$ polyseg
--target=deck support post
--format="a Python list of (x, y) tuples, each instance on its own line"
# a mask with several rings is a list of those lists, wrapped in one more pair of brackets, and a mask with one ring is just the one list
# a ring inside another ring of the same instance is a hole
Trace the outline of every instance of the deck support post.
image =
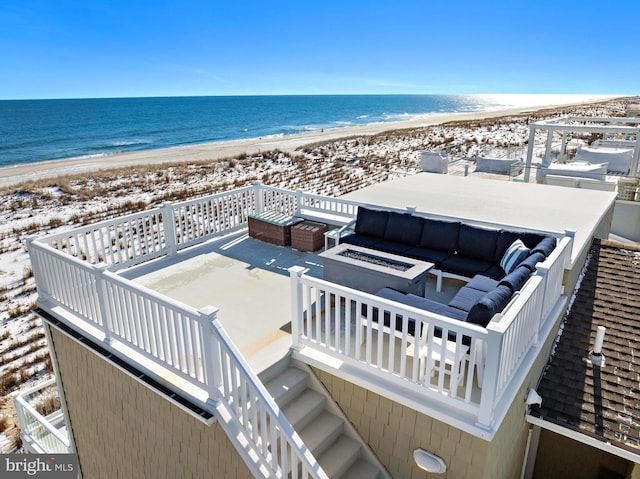
[(300, 326), (303, 321), (302, 287), (301, 278), (306, 268), (299, 266), (294, 266), (289, 269), (291, 284), (291, 323), (292, 345), (294, 349), (300, 349)]
[(161, 205), (160, 209), (162, 213), (162, 221), (165, 234), (166, 247), (168, 251), (168, 255), (171, 256), (177, 254), (177, 237), (175, 223), (175, 213), (173, 204), (169, 202), (166, 202)]
[(207, 403), (215, 404), (220, 398), (219, 388), (222, 383), (221, 364), (220, 360), (221, 356), (219, 337), (213, 329), (222, 327), (217, 320), (217, 315), (219, 308), (209, 305), (202, 308), (198, 311), (201, 315), (199, 319), (203, 339), (204, 357), (204, 372), (208, 396)]

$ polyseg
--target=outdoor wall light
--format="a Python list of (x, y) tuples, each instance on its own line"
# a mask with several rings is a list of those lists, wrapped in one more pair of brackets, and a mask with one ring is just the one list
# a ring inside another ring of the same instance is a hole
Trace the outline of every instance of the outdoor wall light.
[(447, 468), (446, 464), (443, 459), (436, 455), (420, 448), (414, 450), (414, 460), (417, 466), (421, 469), (431, 473), (440, 474), (445, 473)]

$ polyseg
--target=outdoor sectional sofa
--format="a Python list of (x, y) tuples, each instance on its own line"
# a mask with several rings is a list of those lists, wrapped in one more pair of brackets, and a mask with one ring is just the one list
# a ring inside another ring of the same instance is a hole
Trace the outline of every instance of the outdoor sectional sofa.
[(379, 296), (443, 315), (458, 320), (486, 326), (495, 313), (502, 312), (515, 292), (519, 291), (536, 269), (536, 264), (543, 261), (556, 248), (556, 237), (535, 233), (483, 228), (462, 223), (431, 219), (409, 214), (359, 207), (355, 224), (354, 232), (340, 237), (338, 241), (434, 263), (435, 273), (438, 277), (437, 289), (440, 289), (443, 275), (468, 281), (447, 305), (411, 294), (406, 294), (387, 288), (377, 292)]

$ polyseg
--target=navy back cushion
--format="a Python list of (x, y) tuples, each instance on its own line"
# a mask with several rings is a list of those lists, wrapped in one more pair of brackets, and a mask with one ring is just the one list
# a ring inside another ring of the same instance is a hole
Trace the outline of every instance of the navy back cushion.
[(416, 246), (420, 240), (422, 234), (423, 224), (423, 218), (408, 214), (396, 213), (391, 212), (389, 215), (384, 238), (387, 240), (399, 242), (411, 246)]
[(547, 257), (552, 253), (556, 246), (556, 238), (551, 236), (547, 236), (534, 247), (531, 252), (532, 254), (534, 253), (541, 252)]
[(520, 263), (520, 266), (524, 266), (528, 268), (531, 272), (535, 272), (537, 263), (544, 261), (546, 258), (543, 253), (538, 252), (532, 254)]
[(468, 257), (482, 260), (492, 262), (496, 261), (496, 245), (498, 237), (498, 230), (484, 229), (463, 224), (461, 224), (458, 245), (458, 254)]
[(505, 285), (500, 285), (495, 289), (487, 293), (475, 303), (468, 313), (466, 322), (486, 327), (492, 318), (496, 313), (502, 312), (512, 297), (511, 289)]
[(519, 239), (530, 249), (537, 245), (544, 237), (543, 235), (535, 233), (523, 232), (518, 232), (501, 230), (498, 235), (496, 247), (496, 259), (498, 260), (502, 258), (507, 249), (515, 240)]
[(445, 251), (453, 254), (458, 248), (458, 240), (461, 223), (457, 222), (450, 222), (428, 219), (424, 219), (423, 229), (419, 245), (424, 248)]
[(357, 234), (372, 236), (383, 238), (385, 233), (388, 220), (389, 212), (385, 211), (375, 210), (370, 209), (360, 206), (358, 209), (355, 230)]
[(498, 285), (505, 285), (509, 287), (513, 292), (518, 291), (522, 288), (530, 276), (532, 272), (525, 266), (519, 266), (500, 281)]

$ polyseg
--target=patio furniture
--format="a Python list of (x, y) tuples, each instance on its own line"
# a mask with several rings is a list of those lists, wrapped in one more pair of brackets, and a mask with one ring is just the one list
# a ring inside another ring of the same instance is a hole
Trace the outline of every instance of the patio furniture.
[[(434, 263), (434, 268), (429, 271), (437, 276), (436, 290), (440, 292), (443, 276), (467, 281), (479, 274), (498, 280), (502, 279), (517, 266), (519, 262), (512, 264), (508, 261), (508, 252), (515, 242), (519, 240), (527, 250), (528, 257), (534, 256), (541, 262), (556, 248), (556, 238), (537, 233), (502, 230), (474, 226), (459, 222), (444, 221), (403, 213), (372, 209), (360, 206), (358, 210), (355, 222), (344, 227), (338, 233), (340, 244), (349, 244), (419, 260)], [(354, 231), (347, 231), (347, 227), (354, 227)], [(506, 262), (510, 264), (511, 268), (505, 269)], [(542, 253), (539, 257), (534, 253)]]
[(249, 236), (263, 241), (282, 246), (286, 246), (291, 244), (291, 227), (304, 220), (298, 218), (274, 211), (264, 211), (260, 213), (249, 215), (248, 220), (248, 224)]
[(323, 246), (324, 235), (326, 231), (326, 224), (306, 220), (296, 224), (291, 227), (291, 247), (300, 251), (313, 252), (318, 250)]
[[(434, 337), (429, 344), (423, 345), (419, 350), (417, 356), (420, 363), (419, 369), (421, 381), (427, 382), (431, 379), (439, 369), (438, 365), (442, 360), (443, 347), (442, 344), (442, 338)], [(469, 351), (469, 346), (463, 345), (458, 349), (455, 342), (447, 340), (444, 349), (444, 362), (443, 373), (450, 376), (450, 380), (454, 380), (452, 374), (455, 374), (457, 384), (463, 383), (466, 363), (466, 358)], [(407, 355), (414, 355), (412, 343), (407, 349)], [(431, 356), (431, 361), (427, 360)], [(431, 353), (428, 352), (431, 348)]]

